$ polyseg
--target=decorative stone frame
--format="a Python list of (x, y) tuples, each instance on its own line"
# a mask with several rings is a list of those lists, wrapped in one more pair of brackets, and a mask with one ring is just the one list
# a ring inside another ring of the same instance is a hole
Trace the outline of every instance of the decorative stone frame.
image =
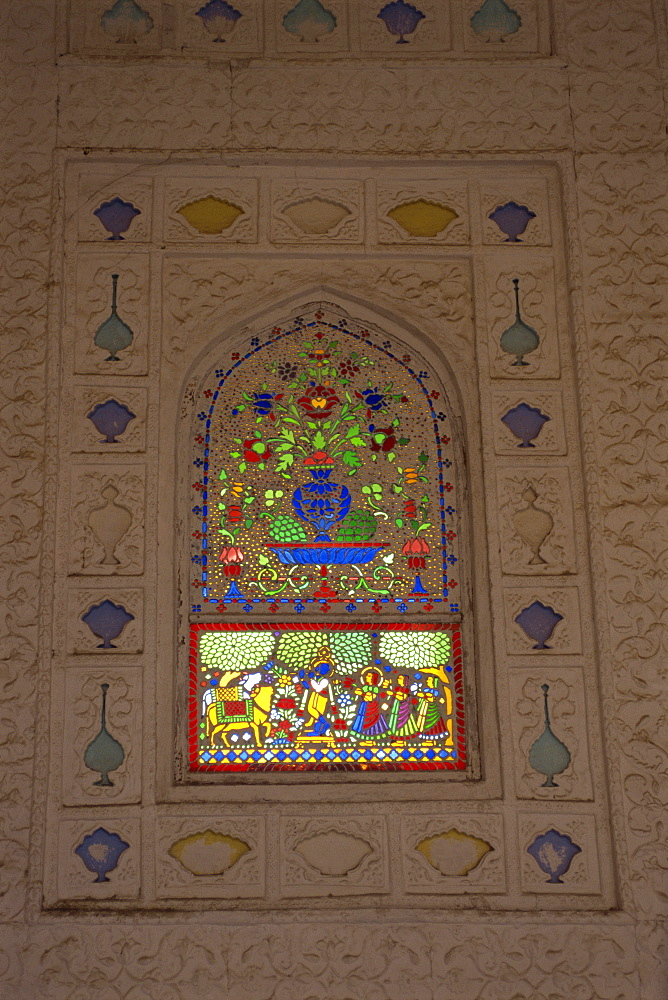
[[(132, 589), (144, 590), (144, 640), (131, 660), (114, 657), (114, 669), (121, 677), (125, 663), (143, 672), (142, 729), (128, 730), (133, 761), (142, 760), (141, 806), (114, 805), (113, 821), (132, 843), (117, 892), (76, 891), (77, 906), (124, 908), (216, 908), (216, 899), (244, 899), (248, 909), (292, 908), (306, 894), (313, 909), (337, 906), (327, 892), (314, 893), (312, 875), (297, 890), (274, 821), (277, 816), (315, 815), (328, 831), (334, 821), (351, 832), (362, 805), (369, 807), (369, 782), (331, 776), (323, 782), (248, 780), (185, 783), (179, 731), (176, 658), (184, 653), (173, 617), (178, 583), (169, 569), (184, 496), (178, 489), (180, 454), (172, 435), (182, 418), (181, 402), (191, 366), (225, 326), (227, 337), (248, 336), (250, 323), (287, 314), (310, 299), (334, 301), (353, 316), (438, 354), (442, 331), (448, 329), (452, 367), (461, 379), (460, 395), (470, 406), (461, 423), (469, 445), (472, 523), (486, 523), (488, 546), (473, 540), (474, 609), (480, 690), (481, 767), (479, 777), (449, 775), (446, 780), (397, 781), (394, 776), (374, 776), (372, 801), (377, 815), (385, 818), (387, 834), (377, 845), (388, 865), (389, 881), (375, 880), (367, 897), (372, 905), (404, 908), (471, 907), (483, 896), (426, 881), (419, 889), (399, 874), (410, 871), (417, 831), (405, 839), (403, 820), (428, 813), (429, 830), (465, 827), (488, 835), (480, 818), (492, 808), (499, 817), (495, 845), (504, 862), (475, 883), (489, 905), (498, 910), (545, 909), (607, 909), (615, 903), (602, 750), (598, 729), (595, 658), (587, 564), (580, 562), (565, 589), (560, 575), (529, 580), (503, 571), (497, 542), (503, 531), (495, 494), (496, 470), (508, 465), (508, 442), (500, 449), (495, 400), (523, 386), (509, 380), (496, 346), (510, 314), (504, 286), (518, 267), (538, 275), (526, 312), (546, 343), (529, 372), (543, 398), (559, 397), (561, 447), (536, 455), (541, 470), (554, 463), (569, 470), (574, 497), (572, 526), (579, 552), (587, 550), (564, 251), (560, 212), (562, 164), (523, 160), (511, 167), (457, 159), (432, 163), (338, 160), (335, 166), (304, 160), (299, 169), (310, 182), (364, 177), (364, 252), (318, 245), (317, 256), (307, 238), (289, 249), (271, 244), (267, 200), (258, 216), (257, 241), (214, 250), (196, 239), (173, 245), (163, 241), (165, 179), (183, 180), (194, 170), (191, 164), (118, 161), (107, 157), (98, 162), (71, 159), (64, 166), (66, 232), (62, 393), (107, 373), (88, 346), (98, 306), (88, 301), (88, 291), (122, 261), (133, 276), (128, 301), (138, 333), (136, 350), (116, 374), (118, 386), (148, 387), (146, 451), (130, 451), (120, 464), (146, 478), (146, 504), (141, 524), (147, 545), (131, 568)], [(590, 752), (565, 798), (564, 830), (585, 845), (588, 869), (577, 863), (575, 884), (544, 892), (525, 855), (527, 844), (555, 814), (533, 773), (524, 774), (513, 745), (518, 721), (510, 719), (509, 681), (519, 667), (527, 684), (537, 683), (558, 656), (586, 694), (572, 729)], [(236, 831), (247, 815), (264, 878), (247, 885), (228, 880), (225, 891), (197, 901), (197, 879), (171, 903), (162, 841), (154, 832), (188, 816), (198, 829), (224, 822), (233, 811)], [(427, 246), (420, 241), (384, 246), (378, 238), (375, 180), (383, 170), (398, 182), (403, 198), (433, 190), (433, 183), (467, 182), (468, 244)], [(78, 175), (83, 172), (137, 176), (151, 195), (142, 245), (77, 242)], [(65, 885), (55, 883), (55, 851), (66, 855), (93, 821), (98, 804), (67, 806), (51, 791), (47, 809), (46, 907), (73, 905)], [(533, 191), (545, 221), (539, 241), (509, 251), (484, 228), (486, 200), (503, 201), (514, 190)], [(535, 655), (511, 619), (515, 601), (569, 594), (567, 625), (560, 629), (561, 650)], [(69, 477), (60, 486), (57, 536), (55, 621), (61, 621), (68, 557)], [(258, 178), (259, 199), (266, 199), (269, 179), (295, 168), (276, 155), (268, 166), (245, 156), (235, 159), (239, 177)], [(58, 679), (51, 708), (54, 746), (63, 742), (64, 695)], [(228, 185), (228, 168), (199, 164), (197, 174)], [(70, 781), (57, 755), (51, 755), (52, 790)], [(58, 651), (54, 663), (57, 678), (80, 661)], [(515, 780), (521, 781), (522, 827), (519, 831)], [(86, 575), (91, 590), (109, 578)], [(90, 659), (96, 670), (107, 663), (99, 653)], [(367, 889), (346, 881), (351, 897)], [(286, 294), (276, 303), (276, 285)]]
[[(206, 346), (193, 362), (182, 391), (183, 405), (174, 413), (177, 424), (178, 508), (189, 512), (191, 500), (193, 414), (200, 404), (200, 385), (207, 374), (234, 349), (242, 347), (253, 336), (273, 326), (284, 326), (291, 315), (307, 315), (319, 308), (354, 321), (369, 329), (373, 338), (391, 336), (398, 352), (402, 347), (426, 364), (443, 395), (458, 476), (459, 546), (463, 568), (460, 573), (461, 616), (436, 610), (426, 613), (416, 605), (411, 615), (388, 610), (376, 619), (369, 608), (362, 610), (352, 623), (342, 608), (332, 608), (327, 619), (352, 624), (367, 622), (381, 626), (388, 623), (459, 621), (462, 632), (467, 748), (467, 767), (462, 771), (345, 773), (313, 772), (273, 772), (225, 774), (188, 772), (188, 716), (190, 669), (182, 654), (177, 669), (179, 680), (175, 688), (175, 733), (178, 767), (175, 777), (177, 784), (225, 784), (228, 799), (231, 786), (246, 785), (312, 786), (327, 785), (348, 786), (354, 800), (363, 799), (376, 784), (420, 786), (420, 796), (441, 796), (443, 784), (453, 781), (482, 781), (487, 788), (498, 788), (498, 741), (495, 712), (491, 703), (487, 703), (483, 727), (493, 745), (489, 747), (484, 776), (481, 769), (478, 729), (478, 690), (494, 685), (491, 637), (484, 596), (489, 587), (483, 534), (474, 539), (471, 526), (482, 518), (482, 470), (475, 461), (467, 462), (467, 453), (480, 451), (478, 441), (465, 442), (466, 429), (479, 425), (477, 409), (463, 403), (454, 371), (442, 351), (427, 343), (416, 327), (398, 323), (394, 317), (380, 314), (364, 302), (349, 299), (342, 291), (316, 287), (244, 320), (240, 325)], [(179, 610), (178, 648), (188, 652), (190, 620), (209, 621), (212, 613), (190, 616), (190, 556), (189, 519), (184, 518), (176, 557), (180, 587), (175, 599)], [(225, 622), (268, 622), (267, 610), (255, 609), (248, 615), (233, 605), (225, 613)], [(323, 621), (314, 610), (299, 616), (299, 624)], [(307, 800), (311, 797), (293, 787), (292, 793)], [(388, 790), (381, 795), (391, 802), (394, 792)], [(469, 483), (469, 475), (476, 475), (475, 488)], [(262, 793), (274, 797), (269, 788)]]

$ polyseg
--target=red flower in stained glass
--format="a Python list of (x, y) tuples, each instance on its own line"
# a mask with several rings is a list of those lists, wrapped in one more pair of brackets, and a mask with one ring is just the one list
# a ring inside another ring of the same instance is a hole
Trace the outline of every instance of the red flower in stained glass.
[(250, 438), (243, 441), (244, 453), (244, 458), (246, 462), (255, 463), (271, 458), (272, 454), (266, 445), (258, 438)]
[(297, 401), (299, 405), (311, 419), (324, 419), (330, 416), (334, 408), (340, 401), (334, 389), (320, 385), (309, 387), (301, 398)]
[(376, 453), (381, 452), (385, 453), (390, 452), (396, 447), (396, 437), (394, 432), (394, 428), (390, 426), (386, 428), (376, 428), (372, 436), (371, 450)]
[(296, 704), (293, 698), (281, 698), (276, 701), (276, 708), (281, 710), (296, 709)]

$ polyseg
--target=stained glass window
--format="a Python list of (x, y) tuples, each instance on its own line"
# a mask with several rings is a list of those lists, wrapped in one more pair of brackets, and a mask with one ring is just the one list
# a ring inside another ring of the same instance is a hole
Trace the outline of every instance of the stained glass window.
[[(192, 551), (190, 766), (194, 770), (459, 769), (465, 766), (458, 582), (458, 493), (446, 395), (423, 361), (387, 337), (320, 308), (248, 341), (218, 363), (202, 383), (195, 416)], [(266, 620), (280, 612), (281, 624)]]

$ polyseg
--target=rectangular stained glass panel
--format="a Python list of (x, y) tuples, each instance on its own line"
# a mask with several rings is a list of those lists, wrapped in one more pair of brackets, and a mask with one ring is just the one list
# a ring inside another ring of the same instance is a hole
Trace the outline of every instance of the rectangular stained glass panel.
[(402, 771), (462, 769), (466, 766), (460, 630), (457, 624), (428, 624), (348, 625), (329, 623), (317, 624), (192, 624), (190, 635), (190, 768), (194, 771), (233, 772), (247, 771)]

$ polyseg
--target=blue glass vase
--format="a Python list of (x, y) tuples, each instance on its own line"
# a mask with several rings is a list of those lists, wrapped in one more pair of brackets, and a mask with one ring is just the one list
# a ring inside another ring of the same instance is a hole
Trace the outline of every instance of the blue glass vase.
[(309, 471), (314, 481), (300, 486), (294, 491), (292, 501), (295, 511), (300, 518), (305, 521), (317, 531), (315, 542), (332, 542), (328, 532), (332, 525), (346, 517), (349, 512), (351, 504), (351, 496), (346, 486), (330, 481), (331, 468), (313, 467)]

